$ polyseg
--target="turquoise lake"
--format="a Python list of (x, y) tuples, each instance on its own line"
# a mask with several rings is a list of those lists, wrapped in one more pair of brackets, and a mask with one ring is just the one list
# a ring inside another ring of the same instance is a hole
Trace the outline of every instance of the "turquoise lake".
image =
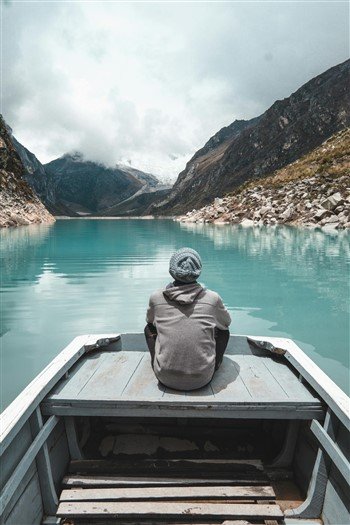
[(183, 246), (191, 246), (200, 253), (203, 261), (203, 270), (200, 282), (221, 295), (232, 316), (231, 332), (241, 334), (284, 336), (293, 338), (306, 352), (340, 387), (349, 393), (349, 281), (350, 233), (343, 231), (333, 233), (288, 227), (243, 228), (238, 226), (227, 226), (183, 224), (167, 220), (136, 220), (58, 220), (55, 224), (23, 227), (1, 231), (1, 364), (2, 408), (6, 407), (47, 363), (77, 335), (88, 333), (142, 331), (145, 323), (145, 314), (151, 292), (166, 285), (170, 280), (167, 263), (172, 252)]

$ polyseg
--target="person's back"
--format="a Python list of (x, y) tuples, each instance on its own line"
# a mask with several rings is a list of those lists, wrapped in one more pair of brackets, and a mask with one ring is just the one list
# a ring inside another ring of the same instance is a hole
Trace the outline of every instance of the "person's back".
[[(165, 289), (154, 292), (151, 296), (147, 313), (147, 326), (145, 331), (152, 357), (152, 363), (155, 374), (159, 381), (169, 387), (181, 390), (192, 390), (202, 387), (212, 379), (215, 369), (219, 366), (228, 341), (228, 327), (231, 321), (230, 316), (217, 293), (206, 289), (196, 282), (201, 272), (201, 261), (197, 252), (188, 248), (184, 248), (175, 253), (170, 260), (170, 273), (175, 279), (174, 283), (168, 285)], [(218, 347), (218, 334), (221, 339)]]

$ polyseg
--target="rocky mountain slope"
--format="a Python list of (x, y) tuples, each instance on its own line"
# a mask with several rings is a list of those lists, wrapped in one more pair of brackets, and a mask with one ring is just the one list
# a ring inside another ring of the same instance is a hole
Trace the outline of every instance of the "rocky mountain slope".
[(125, 166), (118, 166), (114, 168), (108, 168), (100, 164), (84, 160), (80, 153), (65, 155), (45, 165), (45, 170), (49, 179), (55, 199), (55, 203), (65, 206), (70, 211), (69, 215), (100, 215), (140, 192), (153, 192), (160, 182), (153, 175)]
[(212, 204), (178, 218), (178, 220), (185, 222), (212, 222), (217, 224), (234, 223), (240, 223), (245, 226), (268, 224), (272, 225), (280, 223), (314, 226), (320, 226), (326, 228), (350, 228), (350, 127), (333, 136), (310, 153), (258, 182), (255, 180), (242, 186), (230, 195), (220, 198), (216, 198)]
[(33, 223), (54, 222), (54, 217), (50, 214), (29, 185), (24, 178), (24, 166), (15, 148), (5, 122), (0, 115), (0, 218), (0, 227), (27, 225)]
[(163, 199), (169, 195), (171, 188), (165, 185), (160, 184), (152, 189), (142, 189), (129, 198), (103, 211), (100, 215), (109, 216), (123, 216), (127, 217), (147, 215), (149, 207), (155, 202)]
[(35, 192), (43, 203), (49, 208), (53, 206), (54, 200), (54, 194), (51, 185), (44, 167), (33, 153), (31, 152), (24, 146), (12, 135), (11, 138), (14, 146), (21, 159), (24, 169), (24, 176), (29, 185)]
[(350, 60), (330, 69), (309, 81), (289, 97), (275, 102), (268, 110), (259, 117), (246, 121), (236, 121), (213, 136), (202, 149), (198, 151), (188, 163), (185, 169), (179, 176), (169, 196), (152, 207), (149, 211), (156, 214), (178, 214), (206, 204), (250, 180), (264, 177), (296, 160), (316, 147), (332, 135), (350, 125), (350, 92), (349, 88), (350, 72)]
[(71, 210), (61, 202), (56, 199), (53, 182), (51, 178), (48, 175), (44, 167), (34, 154), (19, 142), (17, 140), (12, 134), (12, 129), (11, 132), (11, 139), (16, 150), (19, 155), (24, 167), (24, 177), (30, 186), (38, 196), (50, 213), (54, 215), (71, 215)]

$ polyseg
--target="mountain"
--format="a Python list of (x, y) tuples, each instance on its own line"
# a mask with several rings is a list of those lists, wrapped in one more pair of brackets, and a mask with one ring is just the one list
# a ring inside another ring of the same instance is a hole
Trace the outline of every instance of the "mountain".
[(230, 194), (222, 198), (217, 198), (209, 205), (178, 218), (182, 222), (198, 223), (211, 222), (218, 224), (229, 223), (240, 223), (246, 226), (267, 224), (272, 225), (280, 223), (314, 226), (320, 226), (324, 228), (350, 228), (350, 127), (331, 136), (327, 141), (296, 161), (276, 171), (271, 175), (258, 181), (254, 180), (245, 184)]
[(0, 115), (0, 184), (1, 188), (0, 197), (0, 227), (25, 225), (33, 223), (54, 222), (54, 218), (48, 211), (30, 186), (29, 186), (24, 177), (25, 169), (13, 143), (8, 127)]
[(108, 168), (103, 165), (90, 161), (86, 161), (80, 153), (74, 154), (67, 154), (45, 165), (44, 167), (50, 182), (55, 199), (56, 204), (64, 205), (70, 211), (70, 215), (92, 214), (99, 215), (140, 192), (153, 191), (160, 182), (154, 176), (124, 165), (119, 165), (114, 168)]
[(350, 92), (349, 88), (350, 59), (312, 79), (287, 98), (277, 101), (264, 113), (258, 117), (247, 121), (242, 120), (233, 122), (230, 126), (223, 128), (206, 143), (204, 147), (197, 152), (187, 164), (185, 170), (180, 173), (168, 197), (150, 207), (147, 212), (157, 214), (179, 214), (206, 204), (250, 180), (262, 178), (294, 161), (319, 145), (333, 134), (350, 125)]
[(43, 166), (35, 155), (13, 137), (10, 127), (8, 129), (12, 142), (20, 157), (24, 168), (24, 178), (52, 214), (57, 215), (74, 216), (95, 214), (112, 215), (119, 215), (118, 203), (124, 203), (120, 210), (121, 215), (139, 215), (156, 200), (166, 196), (169, 186), (162, 185), (155, 176), (125, 165), (118, 165), (114, 168), (107, 168), (100, 164), (84, 160), (83, 156), (79, 153), (65, 155)]
[(19, 155), (25, 170), (24, 177), (28, 183), (38, 196), (42, 202), (50, 206), (54, 201), (54, 195), (44, 167), (33, 153), (31, 152), (24, 146), (12, 135), (12, 142)]
[(71, 215), (71, 210), (62, 203), (57, 201), (56, 199), (52, 181), (49, 177), (44, 167), (34, 154), (24, 146), (13, 136), (11, 130), (11, 139), (16, 150), (19, 155), (24, 167), (24, 177), (30, 186), (38, 196), (50, 213), (54, 215)]
[(152, 189), (143, 188), (129, 198), (103, 211), (101, 215), (108, 216), (130, 216), (128, 217), (136, 216), (147, 215), (147, 211), (153, 203), (163, 199), (169, 195), (171, 188), (170, 186), (160, 184)]

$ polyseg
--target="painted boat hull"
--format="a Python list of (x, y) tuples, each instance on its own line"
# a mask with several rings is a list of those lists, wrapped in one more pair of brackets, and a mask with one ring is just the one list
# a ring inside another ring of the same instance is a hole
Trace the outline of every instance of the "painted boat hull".
[[(117, 351), (126, 340), (141, 351), (146, 351), (143, 334), (101, 334), (77, 337), (47, 366), (1, 415), (1, 459), (2, 463), (1, 496), (1, 523), (10, 525), (50, 523), (57, 523), (56, 514), (61, 486), (70, 461), (80, 450), (74, 450), (74, 418), (79, 417), (79, 412), (68, 417), (63, 414), (47, 412), (49, 395), (76, 364), (91, 352), (106, 351)], [(292, 463), (295, 478), (305, 497), (305, 501), (297, 507), (285, 512), (285, 522), (304, 524), (305, 519), (322, 519), (324, 523), (333, 525), (349, 523), (349, 433), (350, 426), (349, 399), (304, 353), (294, 342), (286, 338), (260, 338), (285, 351), (283, 358), (293, 372), (321, 400), (325, 417), (309, 416), (290, 428), (290, 440), (294, 441)], [(135, 406), (129, 413), (129, 417), (138, 417)], [(220, 417), (213, 408), (211, 418)], [(257, 412), (250, 419), (261, 420)], [(286, 451), (281, 450), (282, 458), (286, 458)], [(181, 418), (181, 413), (176, 413), (176, 417)], [(274, 417), (272, 412), (268, 418)]]

